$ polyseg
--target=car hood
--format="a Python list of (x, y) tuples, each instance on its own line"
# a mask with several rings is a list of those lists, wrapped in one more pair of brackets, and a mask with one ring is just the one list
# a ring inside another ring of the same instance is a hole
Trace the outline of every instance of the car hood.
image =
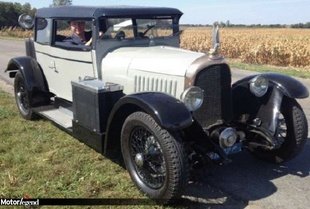
[(205, 54), (177, 48), (165, 46), (153, 46), (149, 47), (126, 47), (118, 49), (112, 52), (109, 56), (122, 57), (122, 59), (129, 61), (128, 69), (129, 73), (133, 70), (138, 71), (150, 72), (155, 73), (178, 76), (185, 76), (187, 70), (192, 63), (197, 59)]

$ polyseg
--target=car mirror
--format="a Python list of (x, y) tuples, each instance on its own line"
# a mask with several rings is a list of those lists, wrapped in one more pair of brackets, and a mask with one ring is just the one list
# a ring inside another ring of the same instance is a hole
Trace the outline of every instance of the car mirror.
[(21, 27), (25, 29), (29, 29), (33, 28), (34, 24), (34, 21), (33, 17), (29, 16), (31, 15), (25, 14), (21, 14), (18, 19), (18, 22)]

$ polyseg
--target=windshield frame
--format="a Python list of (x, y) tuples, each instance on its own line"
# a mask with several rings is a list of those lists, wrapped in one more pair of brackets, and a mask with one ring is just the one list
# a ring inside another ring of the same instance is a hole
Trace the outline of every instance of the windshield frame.
[[(140, 15), (134, 16), (135, 15), (127, 16), (105, 16), (103, 15), (96, 19), (95, 22), (96, 33), (93, 33), (93, 51), (97, 61), (96, 63), (96, 67), (98, 70), (98, 77), (102, 79), (101, 68), (101, 63), (105, 56), (113, 51), (123, 47), (145, 47), (162, 46), (166, 46), (178, 48), (180, 47), (180, 40), (179, 23), (180, 15), (164, 15), (169, 16), (172, 21), (173, 36), (167, 37), (163, 37), (151, 39), (147, 38), (120, 39), (108, 39), (100, 38), (100, 31), (106, 31), (108, 26), (107, 21), (110, 18), (132, 18), (133, 20), (138, 19), (151, 19), (153, 18), (158, 19), (162, 15), (148, 15), (138, 16)], [(137, 30), (135, 29), (134, 32), (137, 38)], [(134, 20), (133, 25), (137, 28)]]
[[(107, 16), (103, 16), (99, 18), (98, 19), (98, 31), (104, 31), (104, 35), (106, 33), (111, 26), (109, 21), (113, 19), (118, 20), (116, 19), (121, 19), (126, 20), (124, 19), (131, 20), (131, 24), (129, 24), (133, 27), (129, 30), (132, 30), (132, 36), (126, 39), (137, 39), (146, 38), (144, 37), (140, 37), (139, 34), (139, 27), (141, 27), (141, 25), (137, 24), (138, 21), (143, 20), (153, 20), (157, 22), (157, 20), (164, 20), (171, 21), (171, 28), (168, 29), (172, 31), (170, 36), (174, 36), (179, 34), (179, 17), (177, 16), (169, 15), (161, 16), (163, 15), (159, 15), (157, 16)], [(156, 36), (151, 38), (158, 39), (169, 38), (169, 36)], [(108, 36), (104, 36), (104, 38), (100, 38), (98, 34), (98, 40), (103, 39), (103, 40), (107, 39)]]

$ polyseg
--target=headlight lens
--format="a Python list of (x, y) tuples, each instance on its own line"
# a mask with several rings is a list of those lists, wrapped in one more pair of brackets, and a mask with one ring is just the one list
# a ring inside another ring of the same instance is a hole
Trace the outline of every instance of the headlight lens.
[(181, 100), (189, 110), (190, 111), (194, 111), (201, 107), (201, 106), (203, 102), (203, 90), (200, 88), (195, 86), (191, 86), (193, 87), (190, 87), (183, 92), (181, 96)]
[(250, 80), (250, 90), (255, 96), (260, 97), (264, 96), (266, 93), (268, 89), (269, 84), (268, 79), (267, 79), (262, 76), (259, 75)]

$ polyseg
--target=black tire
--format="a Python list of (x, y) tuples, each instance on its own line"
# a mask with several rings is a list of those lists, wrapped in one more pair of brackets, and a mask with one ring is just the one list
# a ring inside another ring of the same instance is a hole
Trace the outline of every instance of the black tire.
[(172, 136), (167, 130), (161, 128), (150, 115), (142, 112), (135, 112), (128, 116), (123, 125), (121, 135), (121, 146), (124, 162), (129, 173), (133, 181), (139, 189), (153, 199), (162, 204), (172, 203), (175, 199), (179, 197), (188, 179), (188, 162), (184, 152), (183, 146), (180, 140), (177, 140), (176, 136)]
[(24, 119), (30, 120), (35, 119), (35, 115), (32, 109), (31, 105), (31, 101), (30, 92), (28, 92), (25, 85), (25, 81), (23, 75), (19, 72), (17, 72), (15, 76), (14, 85), (14, 90), (16, 103), (19, 111), (21, 115)]
[(253, 150), (253, 154), (257, 157), (263, 160), (274, 163), (280, 163), (285, 162), (294, 158), (297, 154), (301, 152), (306, 142), (308, 134), (308, 129), (307, 120), (305, 115), (301, 107), (295, 99), (284, 97), (282, 102), (280, 111), (283, 116), (284, 121), (286, 126), (285, 134), (282, 138), (283, 133), (279, 131), (280, 127), (278, 125), (276, 136), (278, 140), (282, 139), (282, 143), (278, 147), (273, 150), (266, 150), (261, 148), (257, 148)]

